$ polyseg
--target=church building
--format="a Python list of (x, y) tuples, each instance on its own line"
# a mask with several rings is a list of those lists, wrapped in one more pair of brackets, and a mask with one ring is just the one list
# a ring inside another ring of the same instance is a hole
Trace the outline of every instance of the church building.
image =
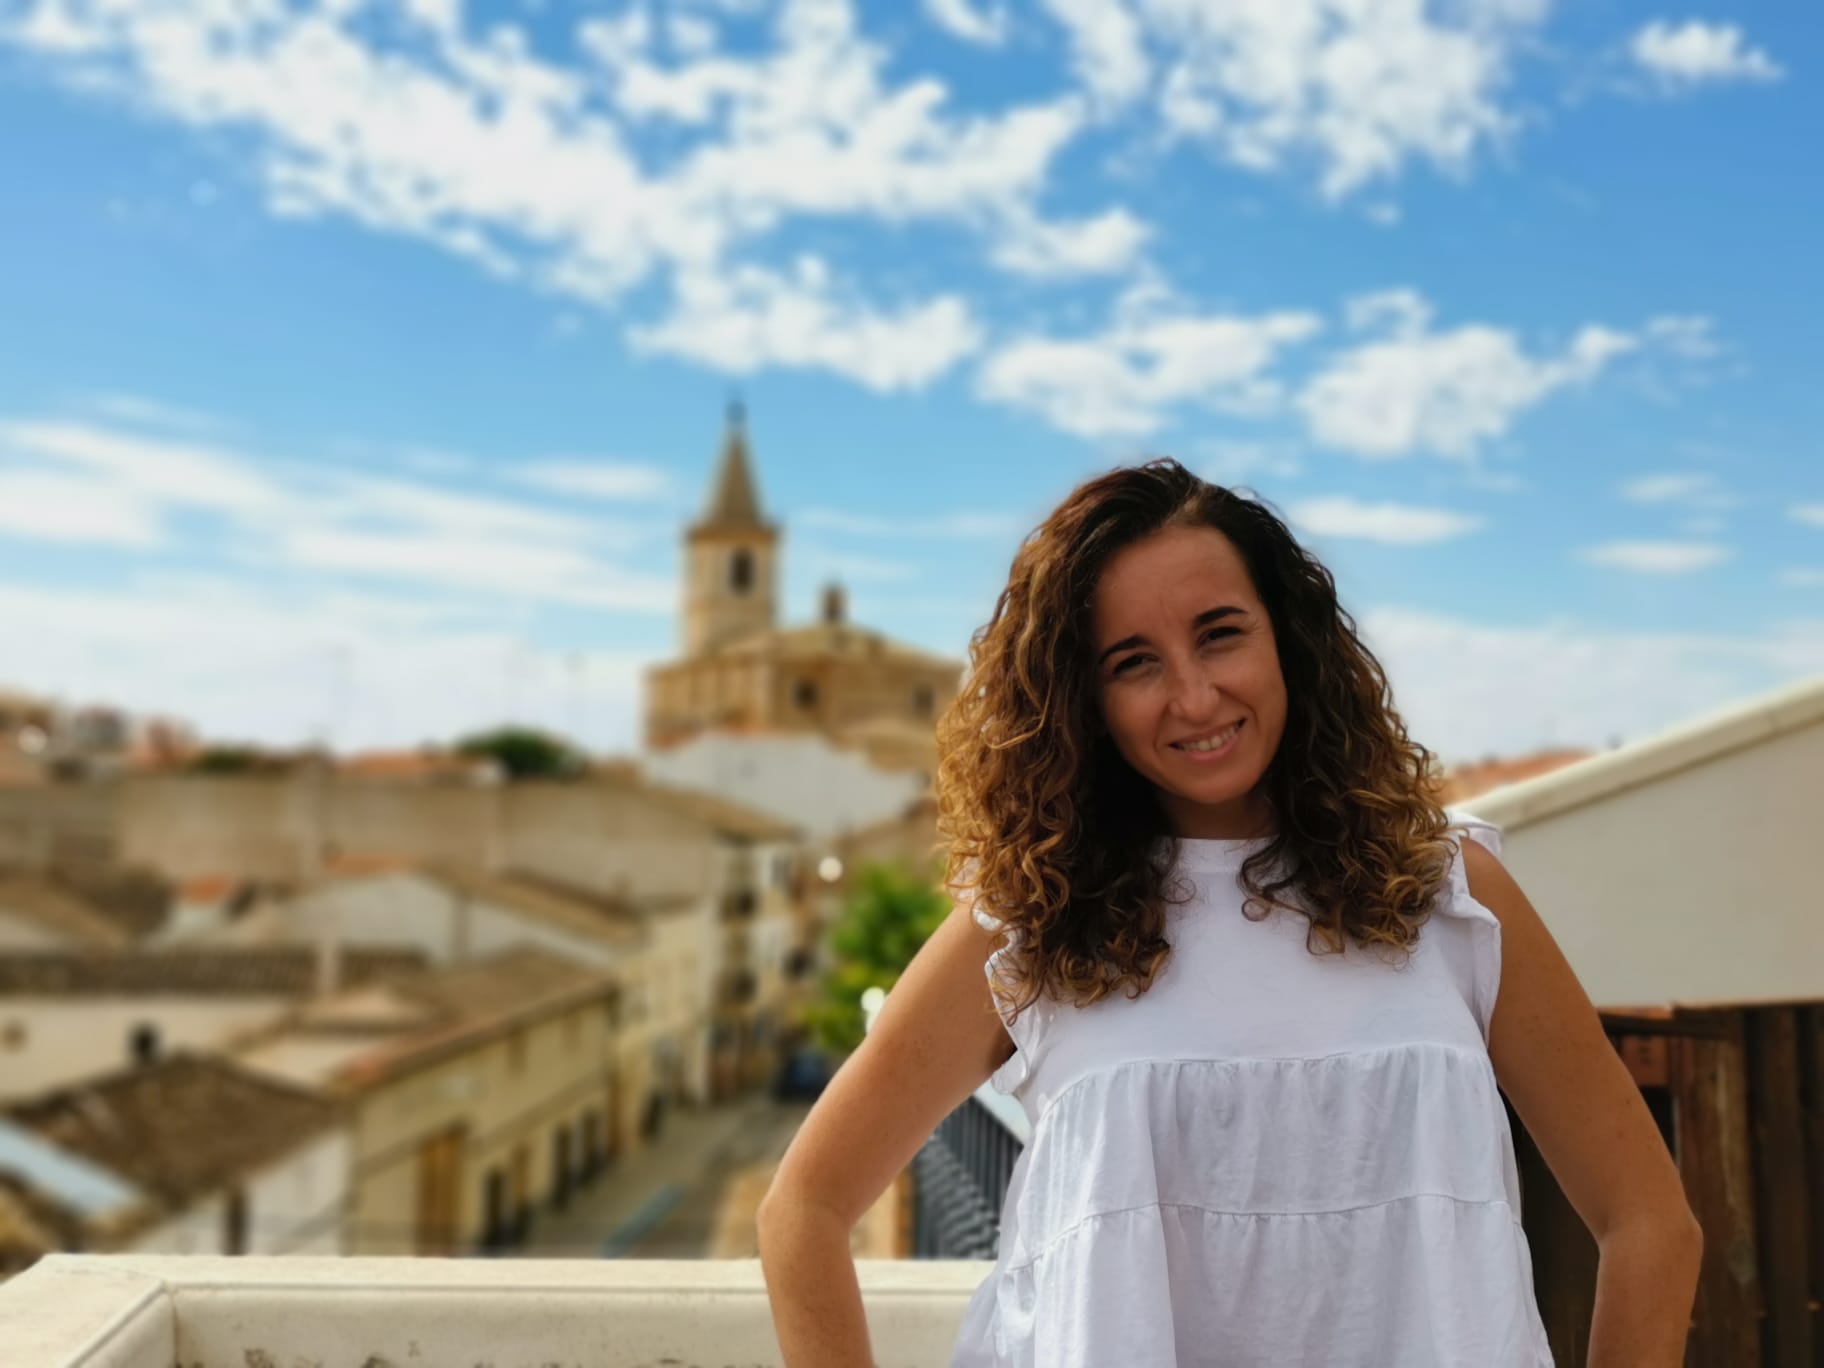
[(780, 527), (763, 516), (756, 491), (744, 409), (731, 403), (720, 458), (702, 517), (685, 530), (681, 658), (649, 669), (646, 680), (645, 746), (659, 751), (711, 730), (742, 733), (820, 733), (839, 746), (856, 750), (882, 769), (933, 770), (935, 718), (959, 688), (964, 662), (917, 649), (847, 620), (844, 591), (838, 582), (823, 587), (819, 619), (797, 626), (781, 626), (778, 584), (782, 548)]

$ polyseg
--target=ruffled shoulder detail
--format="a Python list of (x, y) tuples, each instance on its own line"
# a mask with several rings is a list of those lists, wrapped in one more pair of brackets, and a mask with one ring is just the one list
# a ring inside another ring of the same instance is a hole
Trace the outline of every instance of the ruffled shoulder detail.
[(1501, 950), (1501, 927), (1498, 918), (1471, 894), (1461, 848), (1465, 839), (1472, 840), (1498, 856), (1503, 845), (1499, 826), (1458, 809), (1447, 809), (1448, 834), (1455, 847), (1449, 867), (1448, 886), (1436, 909), (1445, 915), (1469, 923), (1470, 949), (1463, 966), (1464, 990), (1486, 1043), (1500, 982)]
[[(1011, 1093), (1024, 1083), (1030, 1072), (1031, 1061), (1037, 1038), (1037, 1015), (1039, 1004), (1035, 1003), (1015, 1017), (1000, 998), (995, 997), (996, 1008), (1016, 1046), (1015, 1052), (990, 1076), (989, 1083), (998, 1092)], [(1002, 982), (1010, 992), (1014, 986), (1007, 970), (1023, 939), (1023, 929), (1008, 924), (975, 902), (971, 884), (964, 894), (971, 904), (973, 920), (985, 930), (996, 933), (1005, 932), (1002, 943), (991, 952), (984, 964), (984, 972), (991, 985)]]

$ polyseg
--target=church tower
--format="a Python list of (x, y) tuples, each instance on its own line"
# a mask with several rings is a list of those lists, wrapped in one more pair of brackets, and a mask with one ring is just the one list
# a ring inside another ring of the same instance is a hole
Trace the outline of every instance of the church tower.
[(702, 517), (686, 530), (683, 629), (683, 653), (686, 660), (710, 654), (727, 641), (776, 625), (777, 527), (762, 519), (750, 466), (744, 407), (738, 399), (730, 403), (720, 459)]

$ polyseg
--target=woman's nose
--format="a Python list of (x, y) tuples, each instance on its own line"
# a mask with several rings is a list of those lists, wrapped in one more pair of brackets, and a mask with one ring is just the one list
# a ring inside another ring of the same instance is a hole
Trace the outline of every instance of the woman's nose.
[(1184, 716), (1196, 718), (1212, 715), (1222, 704), (1222, 691), (1218, 683), (1210, 677), (1204, 669), (1196, 666), (1184, 666), (1175, 671), (1172, 682), (1172, 701), (1176, 709)]

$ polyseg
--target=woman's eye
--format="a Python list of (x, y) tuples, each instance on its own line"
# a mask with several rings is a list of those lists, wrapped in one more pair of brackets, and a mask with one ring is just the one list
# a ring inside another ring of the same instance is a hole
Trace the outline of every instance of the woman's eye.
[[(1215, 628), (1204, 634), (1199, 643), (1204, 644), (1216, 638), (1236, 634), (1240, 629), (1232, 627)], [(1113, 671), (1114, 676), (1125, 672), (1129, 666), (1152, 658), (1148, 655), (1140, 654), (1125, 658)]]

